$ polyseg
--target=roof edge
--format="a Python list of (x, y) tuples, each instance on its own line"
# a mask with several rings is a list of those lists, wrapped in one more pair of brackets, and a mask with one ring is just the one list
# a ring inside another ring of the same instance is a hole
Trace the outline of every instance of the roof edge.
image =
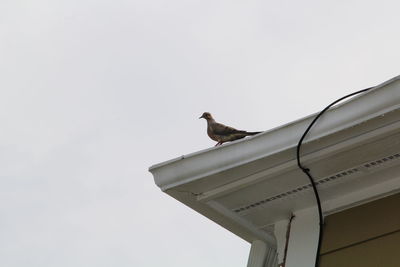
[[(308, 116), (249, 138), (244, 139), (222, 146), (214, 148), (210, 148), (154, 165), (148, 169), (153, 174), (155, 182), (162, 190), (165, 190), (216, 173), (244, 164), (248, 162), (272, 155), (284, 150), (295, 147), (302, 134), (316, 114), (313, 114)], [(359, 124), (396, 109), (400, 108), (400, 76), (396, 76), (366, 92), (338, 105), (327, 111), (318, 123), (314, 127), (304, 142), (305, 143)]]

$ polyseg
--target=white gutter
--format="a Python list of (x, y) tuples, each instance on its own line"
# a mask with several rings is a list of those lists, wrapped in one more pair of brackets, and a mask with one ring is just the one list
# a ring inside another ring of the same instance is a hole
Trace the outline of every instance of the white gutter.
[[(314, 114), (304, 118), (271, 130), (258, 135), (216, 148), (211, 148), (184, 156), (152, 166), (148, 169), (153, 175), (156, 184), (164, 191), (177, 186), (245, 164), (249, 162), (269, 156), (291, 148), (296, 147), (298, 140), (315, 115)], [(375, 117), (383, 115), (386, 113), (400, 108), (400, 75), (367, 92), (329, 110), (324, 115), (311, 131), (305, 143), (318, 139), (322, 137), (365, 122)]]

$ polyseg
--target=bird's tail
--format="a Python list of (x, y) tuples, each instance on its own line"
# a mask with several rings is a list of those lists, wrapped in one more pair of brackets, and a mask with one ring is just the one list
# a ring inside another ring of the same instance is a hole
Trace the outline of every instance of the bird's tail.
[(244, 132), (248, 135), (255, 135), (263, 132)]

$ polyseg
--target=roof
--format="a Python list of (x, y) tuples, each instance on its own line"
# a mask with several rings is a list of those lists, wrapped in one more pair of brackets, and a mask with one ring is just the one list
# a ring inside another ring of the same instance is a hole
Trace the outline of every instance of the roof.
[[(163, 191), (239, 236), (250, 242), (257, 239), (263, 240), (272, 245), (276, 244), (271, 232), (274, 222), (288, 218), (292, 212), (316, 205), (307, 177), (298, 169), (296, 161), (296, 146), (301, 136), (316, 114), (301, 119), (252, 137), (237, 141), (218, 147), (204, 150), (152, 166), (149, 170), (153, 175), (155, 182)], [(327, 111), (314, 126), (302, 144), (302, 165), (309, 167), (318, 184), (324, 213), (330, 213), (389, 194), (398, 192), (400, 187), (400, 101), (400, 75)]]

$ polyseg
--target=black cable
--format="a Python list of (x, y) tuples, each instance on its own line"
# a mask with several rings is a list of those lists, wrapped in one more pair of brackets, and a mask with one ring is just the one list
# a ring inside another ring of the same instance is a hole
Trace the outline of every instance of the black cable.
[(300, 161), (300, 149), (303, 141), (306, 136), (312, 127), (321, 116), (325, 112), (331, 107), (337, 103), (347, 98), (355, 95), (361, 93), (365, 92), (369, 90), (374, 87), (370, 87), (350, 94), (343, 97), (335, 101), (322, 110), (313, 120), (307, 128), (300, 139), (297, 146), (297, 164), (300, 169), (307, 175), (311, 183), (317, 203), (318, 208), (319, 220), (319, 232), (318, 245), (316, 254), (315, 267), (319, 267), (320, 256), (320, 252), (322, 240), (323, 232), (323, 217), (320, 199), (318, 191), (314, 180), (310, 173), (310, 169), (303, 166)]

